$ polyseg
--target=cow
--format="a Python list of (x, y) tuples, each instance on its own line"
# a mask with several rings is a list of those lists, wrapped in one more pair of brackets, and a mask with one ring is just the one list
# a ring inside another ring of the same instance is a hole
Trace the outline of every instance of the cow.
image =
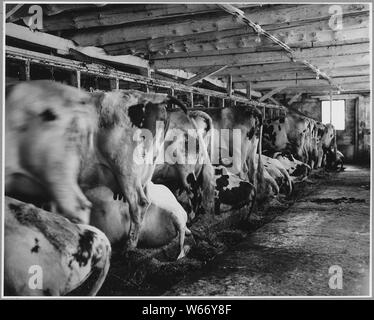
[[(178, 110), (170, 113), (170, 121), (168, 131), (166, 134), (164, 148), (164, 162), (157, 165), (153, 176), (152, 181), (156, 183), (162, 183), (169, 187), (187, 211), (191, 220), (197, 215), (213, 213), (214, 207), (214, 188), (213, 179), (214, 170), (209, 158), (208, 149), (211, 142), (211, 132), (213, 128), (212, 121), (207, 113), (197, 110), (190, 110), (187, 117)], [(190, 142), (196, 142), (196, 148), (193, 144), (189, 146)]]
[[(187, 213), (176, 199), (171, 191), (166, 186), (149, 182), (146, 187), (146, 191), (150, 204), (146, 211), (139, 233), (139, 239), (138, 246), (149, 248), (160, 247), (167, 244), (171, 241), (178, 235), (180, 252), (177, 259), (184, 257), (186, 253), (186, 248), (184, 244), (185, 235), (192, 234), (186, 225), (187, 221)], [(130, 216), (128, 203), (118, 200), (113, 200), (113, 194), (110, 189), (104, 186), (100, 186), (87, 191), (87, 196), (93, 204), (93, 208), (91, 214), (90, 224), (100, 229), (106, 234), (113, 245), (119, 245), (129, 237), (131, 220)]]
[(285, 194), (290, 195), (292, 192), (292, 181), (290, 176), (288, 172), (283, 165), (278, 159), (269, 157), (264, 155), (261, 155), (262, 161), (264, 166), (264, 170), (266, 170), (269, 174), (276, 182), (279, 188), (279, 190), (283, 190)]
[[(91, 226), (72, 223), (63, 216), (42, 210), (31, 204), (27, 204), (9, 197), (5, 197), (4, 262), (4, 293), (8, 296), (55, 296), (71, 294), (78, 288), (89, 289), (88, 295), (96, 295), (106, 278), (110, 266), (111, 247), (108, 238), (99, 230)], [(91, 286), (85, 286), (89, 282)]]
[(30, 81), (7, 86), (6, 91), (5, 122), (5, 193), (9, 196), (28, 202), (33, 202), (37, 204), (53, 200), (60, 212), (73, 221), (82, 222), (88, 222), (91, 205), (80, 189), (77, 178), (81, 160), (93, 147), (93, 136), (97, 126), (97, 118), (95, 107), (89, 94), (72, 87), (49, 81)]
[(221, 165), (214, 166), (215, 196), (215, 214), (240, 208), (244, 206), (248, 206), (249, 210), (246, 218), (248, 218), (253, 209), (255, 203), (256, 195), (256, 189), (253, 184), (240, 178), (239, 176), (235, 175), (228, 170), (225, 166)]
[(117, 90), (119, 91), (93, 93), (96, 101), (99, 117), (99, 129), (97, 135), (97, 152), (84, 162), (79, 178), (81, 186), (84, 192), (97, 186), (103, 185), (109, 187), (113, 193), (113, 197), (128, 203), (131, 218), (130, 233), (127, 245), (130, 250), (136, 247), (143, 217), (149, 204), (144, 189), (152, 177), (159, 148), (162, 146), (169, 121), (169, 114), (167, 110), (167, 103), (173, 103), (181, 108), (186, 115), (187, 108), (178, 100), (165, 94), (151, 93), (146, 93), (134, 90)]
[(303, 181), (307, 178), (311, 171), (311, 167), (308, 165), (300, 161), (295, 159), (293, 155), (289, 152), (285, 151), (281, 152), (277, 152), (273, 154), (273, 158), (278, 160), (287, 171), (290, 177), (293, 182), (298, 182)]
[(306, 117), (299, 114), (298, 112), (290, 110), (286, 116), (278, 117), (274, 119), (268, 119), (264, 125), (263, 134), (263, 153), (268, 156), (271, 156), (275, 152), (288, 151), (292, 153), (296, 159), (306, 163), (309, 163), (309, 151), (306, 147), (305, 143), (309, 138), (307, 137), (311, 131), (311, 121)]
[[(28, 201), (35, 199), (50, 200), (57, 204), (57, 210), (75, 222), (88, 223), (91, 204), (82, 191), (97, 185), (106, 185), (112, 190), (116, 197), (128, 202), (132, 221), (128, 248), (135, 248), (143, 215), (148, 204), (143, 188), (152, 176), (154, 165), (141, 160), (143, 156), (154, 158), (153, 149), (164, 140), (162, 134), (155, 137), (157, 122), (167, 124), (166, 104), (171, 101), (187, 112), (185, 106), (176, 99), (165, 94), (147, 93), (134, 90), (121, 90), (110, 92), (85, 93), (77, 89), (55, 82), (42, 80), (21, 83), (9, 88), (6, 103), (6, 141), (5, 190), (7, 195)], [(135, 162), (135, 149), (139, 155)]]
[(318, 159), (317, 163), (317, 167), (321, 167), (325, 166), (326, 160), (326, 155), (329, 149), (334, 146), (335, 148), (336, 140), (335, 127), (331, 124), (326, 124), (325, 126), (324, 124), (324, 128), (320, 142), (320, 150)]
[(257, 149), (261, 150), (259, 143), (261, 142), (262, 114), (258, 109), (248, 106), (242, 106), (238, 107), (212, 108), (205, 110), (212, 117), (214, 126), (213, 143), (211, 154), (212, 163), (215, 165), (220, 164), (226, 167), (232, 173), (238, 175), (241, 179), (246, 180), (253, 184), (256, 188), (257, 192), (256, 198), (262, 200), (272, 193), (278, 194), (279, 189), (274, 179), (264, 169), (260, 156), (256, 162)]
[(335, 151), (334, 147), (330, 147), (326, 152), (326, 169), (332, 171), (339, 171), (337, 172), (344, 170), (344, 155), (338, 150)]

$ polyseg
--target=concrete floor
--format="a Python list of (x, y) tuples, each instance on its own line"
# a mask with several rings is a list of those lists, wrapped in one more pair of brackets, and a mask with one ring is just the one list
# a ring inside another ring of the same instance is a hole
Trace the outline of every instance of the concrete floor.
[[(269, 296), (278, 295), (306, 296), (315, 295), (321, 296), (330, 295), (368, 295), (369, 272), (370, 228), (370, 172), (369, 168), (347, 167), (345, 172), (334, 174), (321, 182), (311, 181), (309, 195), (301, 198), (283, 213), (251, 234), (234, 248), (217, 257), (211, 267), (202, 274), (189, 277), (173, 286), (164, 295), (211, 296), (231, 295), (236, 296)], [(342, 270), (342, 289), (330, 289), (329, 284), (331, 266), (340, 266)]]

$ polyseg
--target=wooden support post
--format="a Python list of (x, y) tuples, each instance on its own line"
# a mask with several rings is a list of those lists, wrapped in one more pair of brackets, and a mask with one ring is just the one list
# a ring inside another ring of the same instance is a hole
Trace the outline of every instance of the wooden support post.
[(222, 102), (222, 106), (224, 109), (225, 105), (225, 99), (223, 97)]
[(194, 99), (193, 92), (190, 93), (191, 104), (191, 108), (195, 107), (194, 106)]
[(246, 95), (248, 99), (251, 99), (252, 92), (251, 87), (251, 83), (252, 82), (248, 81), (246, 83)]
[(80, 89), (81, 87), (81, 72), (82, 71), (78, 70), (76, 71), (77, 87), (78, 88)]
[(266, 108), (265, 107), (261, 108), (263, 109), (263, 120), (265, 120), (266, 116)]
[(330, 124), (332, 124), (332, 107), (333, 103), (332, 96), (332, 91), (330, 91)]
[(227, 93), (231, 98), (232, 94), (232, 75), (228, 75), (227, 86)]
[(207, 103), (209, 109), (210, 107), (210, 95), (208, 95), (207, 98)]
[(115, 81), (115, 89), (118, 90), (119, 90), (119, 78), (116, 78)]
[(28, 58), (25, 62), (25, 80), (28, 81), (30, 80), (30, 66), (31, 64), (29, 59)]
[(355, 100), (355, 125), (354, 130), (355, 128), (354, 135), (354, 156), (356, 161), (359, 160), (359, 108), (360, 100), (361, 99), (357, 98)]

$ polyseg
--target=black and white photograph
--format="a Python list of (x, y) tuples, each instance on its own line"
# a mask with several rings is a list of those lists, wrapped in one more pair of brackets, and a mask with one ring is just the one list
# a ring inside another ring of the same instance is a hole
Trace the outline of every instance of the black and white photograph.
[[(7, 1), (2, 4), (3, 33), (2, 38), (2, 146), (1, 297), (6, 300), (51, 298), (58, 299), (122, 299), (137, 298), (179, 299), (332, 298), (372, 298), (371, 236), (372, 228), (371, 204), (372, 44), (372, 2), (190, 2)], [(184, 312), (190, 314), (229, 315), (233, 306), (223, 301), (209, 309), (191, 303)], [(178, 309), (153, 306), (145, 301), (142, 315), (177, 316)]]

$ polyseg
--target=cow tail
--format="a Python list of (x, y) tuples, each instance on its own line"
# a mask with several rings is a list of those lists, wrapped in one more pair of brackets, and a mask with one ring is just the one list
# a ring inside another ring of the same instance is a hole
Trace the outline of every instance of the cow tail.
[(260, 128), (259, 138), (258, 147), (258, 159), (257, 174), (255, 188), (256, 186), (257, 191), (259, 190), (259, 186), (262, 186), (264, 182), (264, 168), (261, 155), (262, 153), (262, 137), (263, 125), (261, 125)]
[(334, 160), (335, 164), (337, 160), (337, 146), (336, 131), (334, 127)]
[(245, 221), (249, 222), (249, 219), (251, 214), (254, 210), (254, 208), (256, 204), (257, 192), (257, 188), (251, 183), (250, 183), (253, 189), (253, 193), (254, 195), (252, 201), (252, 203), (249, 209), (245, 218)]

